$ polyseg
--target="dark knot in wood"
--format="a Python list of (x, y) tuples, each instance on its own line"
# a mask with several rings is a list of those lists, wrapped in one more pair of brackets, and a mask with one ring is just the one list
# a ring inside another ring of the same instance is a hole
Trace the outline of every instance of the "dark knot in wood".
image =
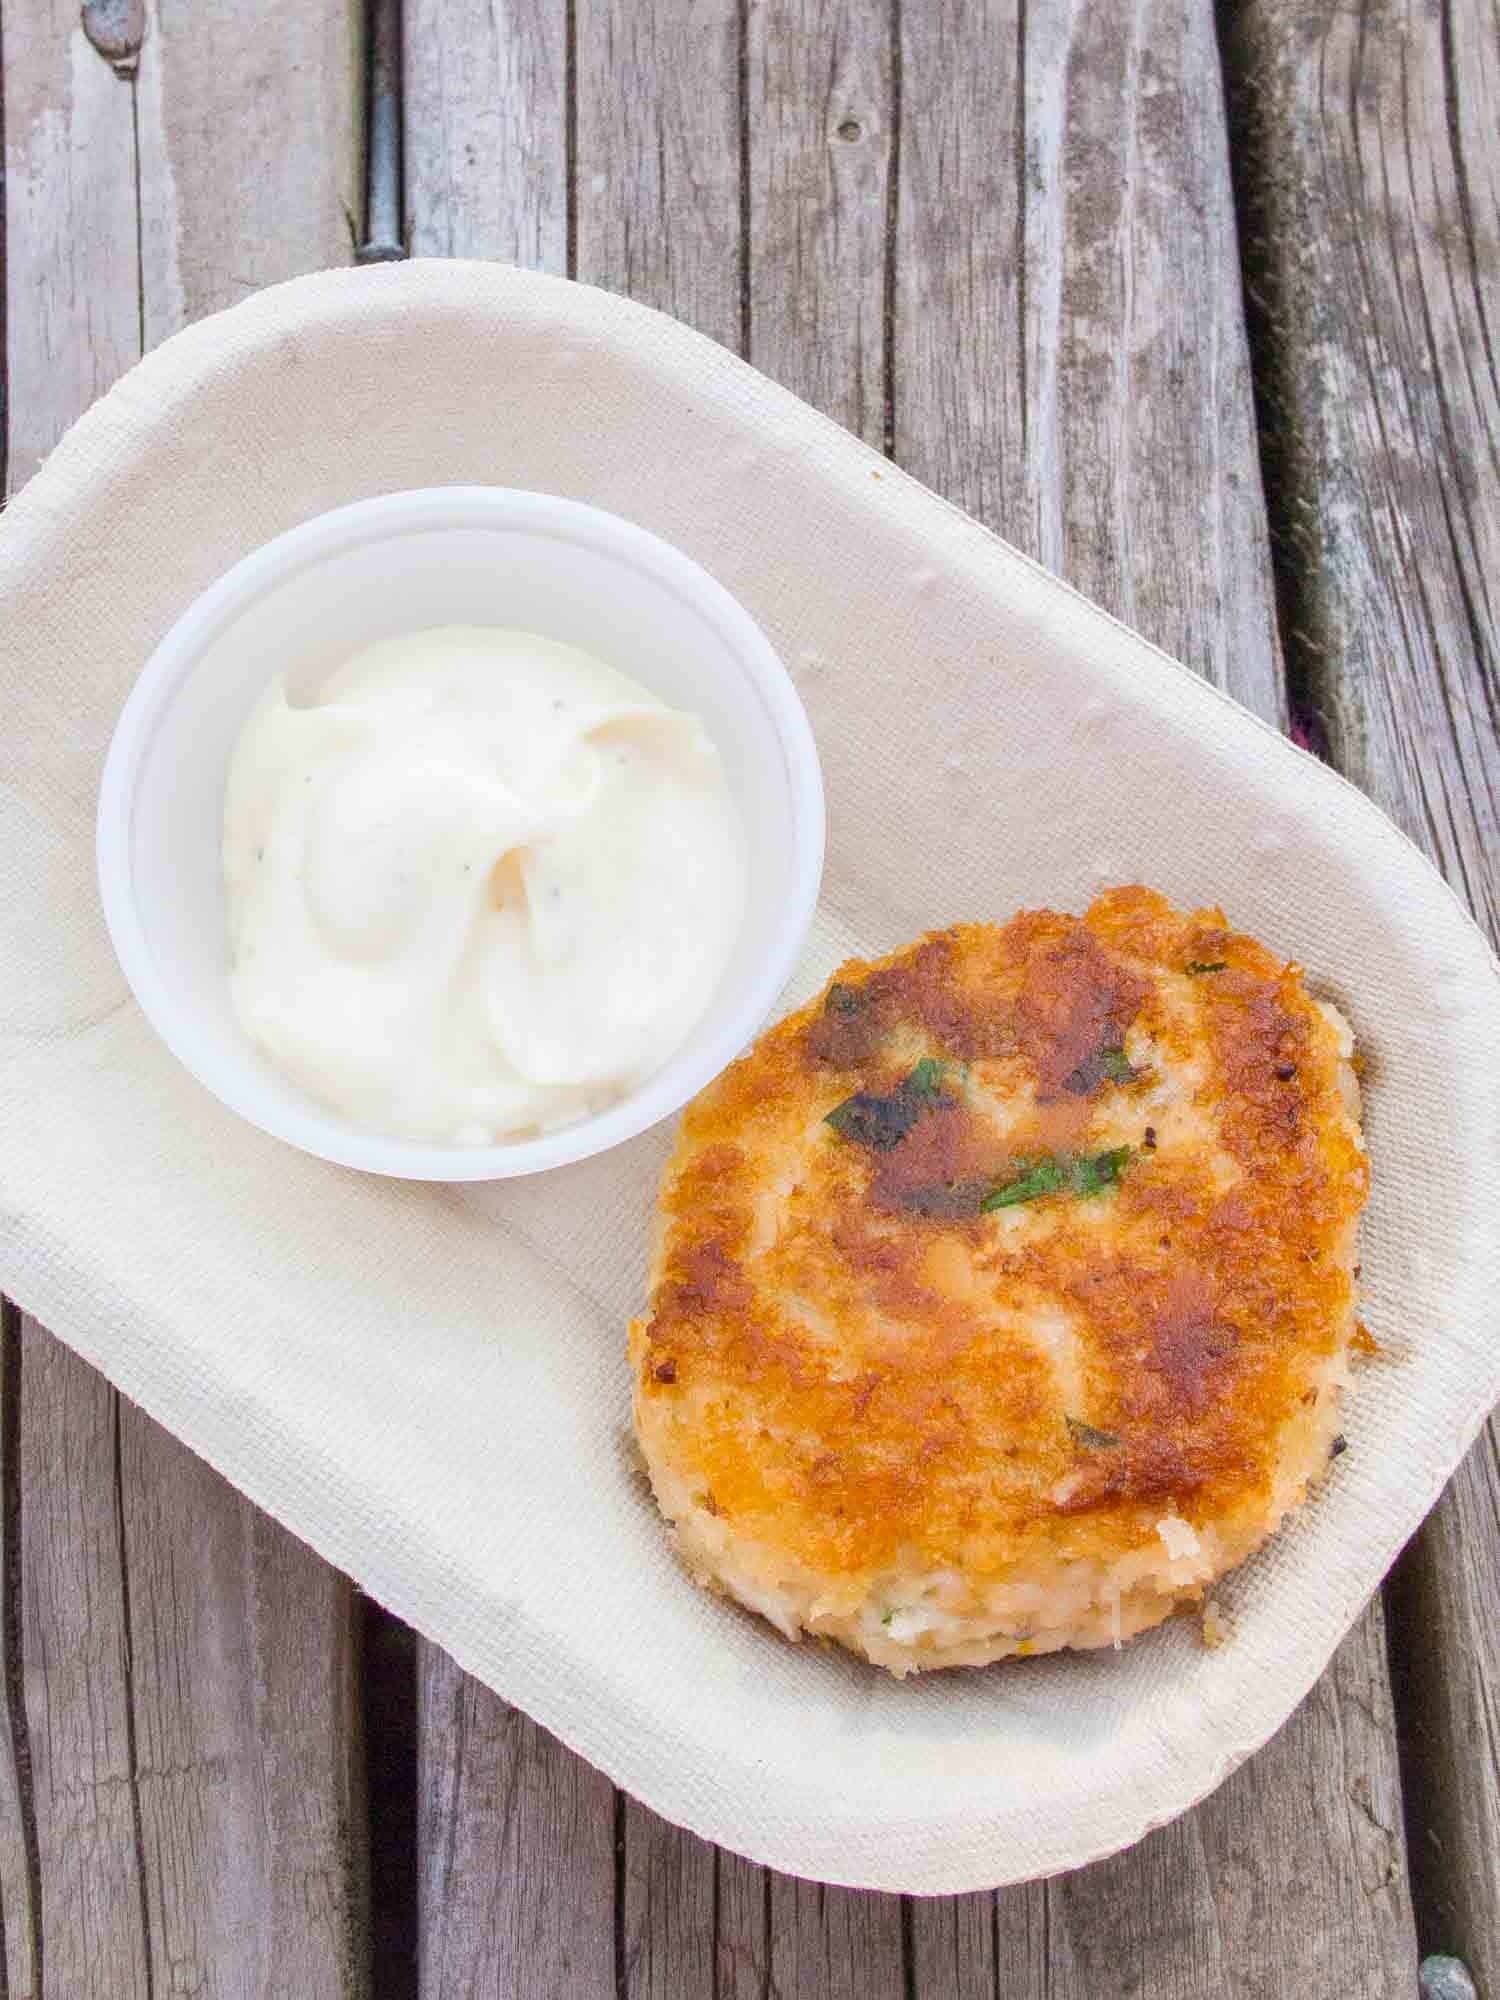
[(122, 77), (135, 74), (145, 30), (145, 0), (83, 0), (80, 22), (91, 45)]

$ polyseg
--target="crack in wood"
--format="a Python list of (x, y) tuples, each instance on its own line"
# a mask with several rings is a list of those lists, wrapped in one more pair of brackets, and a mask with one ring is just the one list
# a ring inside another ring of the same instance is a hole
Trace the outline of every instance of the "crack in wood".
[(1324, 650), (1322, 607), (1309, 554), (1311, 524), (1302, 497), (1311, 483), (1293, 413), (1293, 392), (1285, 370), (1285, 348), (1278, 332), (1287, 316), (1281, 265), (1268, 251), (1273, 209), (1272, 182), (1278, 170), (1269, 137), (1266, 98), (1250, 65), (1242, 59), (1233, 38), (1240, 12), (1234, 0), (1218, 0), (1216, 15), (1224, 80), (1230, 163), (1252, 379), (1262, 487), (1265, 495), (1290, 734), (1300, 746), (1328, 761), (1329, 729), (1322, 675)]
[[(367, 1597), (360, 1597), (355, 1614), (361, 1658), (360, 1711), (370, 1843), (370, 1962), (380, 2000), (416, 2000), (421, 1974), (417, 1952), (419, 1928), (419, 1852), (422, 1818), (417, 1762), (420, 1715), (416, 1637), (413, 1632)], [(461, 1746), (466, 1725), (461, 1682), (455, 1690), (456, 1725)], [(461, 1781), (461, 1771), (455, 1766), (454, 1783)]]
[(626, 1919), (626, 1801), (623, 1793), (616, 1788), (613, 1797), (613, 1966), (616, 2000), (629, 2000), (631, 1964)]
[(122, 1476), (120, 1396), (116, 1390), (109, 1391), (112, 1446), (112, 1475), (117, 1558), (122, 1619), (122, 1649), (123, 1701), (130, 1818), (135, 1854), (139, 1912), (144, 1949), (143, 1965), (146, 2000), (153, 2000), (155, 1969), (146, 1851), (141, 1804), (131, 1595)]
[(738, 0), (735, 19), (736, 45), (738, 185), (738, 222), (739, 354), (748, 361), (751, 357), (753, 324), (752, 271), (752, 217), (750, 73), (750, 0)]
[(9, 274), (7, 255), (9, 192), (7, 184), (7, 146), (4, 79), (5, 75), (5, 38), (3, 9), (0, 9), (0, 510), (4, 509), (9, 497), (9, 443), (10, 421), (9, 394), (9, 340), (8, 317)]
[[(22, 1522), (24, 1503), (21, 1468), (22, 1361), (19, 1312), (12, 1301), (0, 1298), (0, 1576), (3, 1580), (3, 1598), (0, 1602), (0, 1645), (3, 1649), (3, 1680), (8, 1723), (8, 1745), (23, 1847), (28, 1906), (22, 1914), (30, 1953), (32, 1990), (40, 1996), (45, 1990), (42, 1869), (36, 1810), (23, 1651)], [(7, 1977), (8, 1943), (5, 1913), (0, 1912), (0, 1977)]]
[(355, 256), (359, 265), (402, 260), (406, 255), (403, 210), (402, 127), (402, 35), (401, 0), (368, 0), (367, 49), (365, 228)]
[(577, 276), (577, 234), (578, 212), (577, 178), (578, 130), (577, 0), (564, 0), (564, 66), (563, 87), (565, 272), (570, 279)]
[(882, 285), (882, 408), (881, 447), (886, 458), (895, 459), (897, 439), (897, 369), (898, 258), (900, 237), (902, 112), (903, 108), (903, 0), (890, 0), (888, 25), (889, 63), (888, 162), (885, 201)]

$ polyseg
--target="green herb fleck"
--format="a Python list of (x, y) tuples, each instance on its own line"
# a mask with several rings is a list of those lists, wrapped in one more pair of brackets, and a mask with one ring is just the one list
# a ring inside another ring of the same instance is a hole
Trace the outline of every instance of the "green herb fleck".
[(1197, 976), (1217, 973), (1227, 969), (1227, 961), (1221, 961), (1207, 962), (1194, 960), (1187, 963), (1184, 969), (1189, 976)]
[(892, 1091), (885, 1093), (862, 1091), (843, 1101), (826, 1115), (825, 1121), (842, 1139), (880, 1151), (889, 1151), (902, 1141), (920, 1117), (945, 1101), (941, 1087), (946, 1065), (934, 1058), (923, 1058)]
[(1122, 1441), (1118, 1435), (1095, 1427), (1070, 1415), (1065, 1420), (1069, 1434), (1077, 1445), (1088, 1450), (1117, 1448)]
[(889, 1628), (895, 1615), (895, 1610), (893, 1608), (888, 1610), (882, 1615), (881, 1623), (883, 1627)]
[(1100, 1192), (1106, 1187), (1118, 1182), (1131, 1157), (1132, 1147), (1124, 1146), (1095, 1154), (1079, 1156), (1072, 1164), (1071, 1190), (1081, 1196), (1090, 1196)]
[(1062, 1191), (1082, 1197), (1094, 1196), (1119, 1180), (1133, 1152), (1128, 1145), (1091, 1155), (1058, 1154), (1027, 1162), (1017, 1162), (1011, 1177), (994, 1188), (981, 1205), (981, 1212), (990, 1212)]
[(1068, 1180), (1068, 1168), (1060, 1157), (1040, 1161), (1022, 1167), (1014, 1177), (995, 1188), (981, 1204), (981, 1212), (986, 1213), (1028, 1201), (1061, 1190)]
[(1109, 1080), (1123, 1084), (1135, 1081), (1143, 1072), (1131, 1064), (1122, 1047), (1110, 1047), (1101, 1051), (1101, 1064), (1104, 1074)]

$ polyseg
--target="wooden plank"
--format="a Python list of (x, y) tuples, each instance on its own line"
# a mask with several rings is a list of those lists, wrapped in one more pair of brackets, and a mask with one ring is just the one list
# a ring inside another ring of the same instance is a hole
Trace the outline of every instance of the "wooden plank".
[(903, 12), (901, 184), (897, 218), (895, 455), (903, 465), (1266, 717), (1281, 718), (1283, 697), (1240, 295), (1236, 236), (1211, 8), (1184, 0), (935, 1)]
[(717, 1854), (714, 1873), (716, 1886), (715, 1939), (718, 2000), (766, 2000), (771, 1993), (772, 1903), (773, 1873), (725, 1850)]
[(742, 345), (745, 250), (740, 223), (741, 184), (740, 11), (738, 0), (576, 0), (575, 274), (670, 313), (735, 349)]
[(748, 359), (874, 446), (885, 445), (887, 264), (885, 246), (895, 138), (893, 57), (888, 0), (770, 0), (749, 12), (746, 47), (748, 292), (744, 334)]
[(424, 1646), (419, 1663), (419, 1975), (422, 2000), (481, 1993), (502, 2000), (554, 1993), (587, 2000), (615, 1995), (615, 1794), (610, 1782), (457, 1668), (439, 1648)]
[[(1376, 1626), (1368, 1640), (1356, 1634), (1279, 1737), (1195, 1811), (1118, 1856), (1066, 1876), (996, 1896), (993, 1956), (1007, 1999), (1094, 2000), (1101, 1994), (1150, 1994), (1153, 2000), (1206, 2000), (1206, 1996), (1275, 1996), (1332, 1991), (1366, 2000), (1414, 1993), (1416, 1961), (1401, 1844), (1390, 1708)], [(918, 1966), (932, 1971), (917, 1990), (942, 1995), (982, 1993), (983, 1931), (975, 1913), (964, 1936), (963, 1905), (917, 1905)], [(978, 1938), (979, 1964), (962, 1957)], [(942, 1953), (931, 1951), (928, 1928), (936, 1931)]]
[(906, 1990), (903, 1898), (837, 1888), (773, 1873), (770, 1877), (770, 1991), (838, 2000), (901, 2000)]
[[(151, 347), (184, 324), (282, 279), (351, 260), (359, 227), (362, 101), (360, 0), (200, 0), (145, 0), (146, 24), (136, 89), (140, 156), (141, 315), (144, 344)], [(118, 11), (100, 0), (101, 15)]]
[(620, 1908), (623, 1990), (637, 2000), (680, 2000), (683, 1995), (718, 1992), (714, 1971), (719, 1945), (717, 1906), (721, 1892), (721, 1870), (730, 1863), (687, 1832), (670, 1826), (638, 1802), (628, 1798), (623, 1801), (623, 1859)]
[[(16, 1992), (129, 1995), (173, 1988), (255, 1996), (289, 1976), (299, 1991), (362, 1991), (355, 1897), (352, 1670), (345, 1602), (312, 1556), (108, 1388), (108, 1383), (28, 1318), (8, 1357), (6, 1396), (18, 1398), (12, 1435), (17, 1464), (3, 1468), (15, 1567), (6, 1580), (19, 1599), (7, 1637), (19, 1660), (8, 1734), (26, 1746), (16, 1797), (19, 1856), (6, 1867), (6, 1928)], [(31, 1955), (29, 1893), (40, 1892), (40, 1973), (18, 1976)], [(322, 1693), (332, 1659), (340, 1676), (334, 1700)], [(22, 1882), (12, 1934), (10, 1882)]]
[[(10, 1735), (30, 1753), (20, 1801), (43, 1912), (38, 1991), (248, 1994), (271, 1988), (351, 1994), (365, 1990), (362, 1844), (349, 1587), (28, 1321), (20, 1341), (16, 1568), (8, 1581), (20, 1674), (8, 1680)], [(23, 479), (83, 406), (148, 342), (266, 282), (347, 257), (358, 144), (357, 22), (349, 0), (308, 7), (189, 9), (178, 0), (76, 5), (50, 0), (8, 26), (5, 51), (7, 307), (11, 483)]]
[(150, 1958), (130, 1691), (130, 1650), (115, 1487), (116, 1400), (104, 1381), (28, 1320), (14, 1348), (7, 1395), (16, 1399), (15, 1467), (7, 1466), (6, 1493), (17, 1529), (6, 1550), (16, 1566), (7, 1577), (9, 1632), (21, 1678), (6, 1693), (24, 1698), (24, 1712), (10, 1716), (12, 1741), (26, 1744), (18, 1800), (34, 1878), (35, 1955), (24, 1993), (55, 1992), (124, 2000), (150, 1995)]
[[(1285, 716), (1238, 271), (1238, 249), (1211, 8), (1157, 0), (1080, 0), (1045, 5), (940, 0), (903, 13), (901, 152), (894, 309), (893, 436), (897, 459), (1273, 722)], [(923, 1992), (964, 1994), (982, 1987), (987, 1950), (1007, 1993), (1071, 2000), (1108, 1991), (1150, 1991), (1162, 2000), (1284, 1994), (1293, 1964), (1310, 1990), (1409, 1995), (1415, 1964), (1380, 1610), (1374, 1607), (1347, 1639), (1322, 1687), (1270, 1746), (1199, 1810), (1120, 1857), (1057, 1882), (976, 1899), (913, 1906), (913, 1953)]]
[(122, 1575), (128, 1577), (137, 1794), (157, 1988), (256, 1996), (273, 1991), (342, 1994), (364, 1989), (363, 1799), (355, 1753), (357, 1730), (351, 1594), (347, 1583), (156, 1425), (121, 1402)]
[[(1494, 578), (1500, 574), (1500, 401), (1495, 343), (1500, 336), (1500, 142), (1492, 114), (1500, 79), (1500, 21), (1481, 0), (1337, 7), (1252, 0), (1238, 8), (1228, 49), (1257, 293), (1264, 305), (1260, 334), (1298, 643), (1295, 664), (1339, 768), (1370, 793), (1425, 848), (1495, 939), (1500, 932), (1500, 711)], [(1398, 1568), (1388, 1598), (1409, 1754), (1404, 1766), (1423, 1948), (1459, 1952), (1484, 1992), (1500, 1990), (1500, 1442), (1490, 1426)]]
[[(910, 1955), (901, 1897), (831, 1887), (791, 1878), (721, 1850), (715, 1859), (718, 1994), (721, 2000), (762, 2000), (766, 1994), (807, 1995), (829, 2000), (899, 2000), (909, 1989), (925, 1996), (947, 1990), (939, 1985), (909, 1981)], [(663, 1994), (693, 1992), (684, 1964)], [(991, 2000), (992, 1986), (984, 1985), (985, 2000)]]
[(565, 271), (568, 253), (567, 148), (565, 142), (565, 8), (547, 0), (428, 0), (406, 0), (403, 17), (406, 242), (413, 256), (490, 257), (549, 272)]
[(64, 430), (140, 354), (131, 90), (91, 46), (71, 0), (37, 0), (24, 15), (10, 9), (5, 24), (4, 91), (9, 491), (24, 483)]
[[(979, 1894), (941, 1898), (914, 1906), (911, 1927), (913, 1991), (927, 2000), (996, 2000), (996, 1996), (1047, 1990), (1042, 1985), (1045, 1938), (1039, 1922), (1045, 1910), (1046, 1887), (1036, 1895), (1008, 1898), (1002, 1906), (994, 1896)], [(1002, 1938), (998, 1919), (1003, 1906), (1009, 1928)]]

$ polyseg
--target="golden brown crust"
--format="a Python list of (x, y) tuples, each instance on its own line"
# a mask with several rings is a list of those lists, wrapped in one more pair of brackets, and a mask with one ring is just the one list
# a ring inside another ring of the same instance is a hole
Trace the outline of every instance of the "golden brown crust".
[[(1082, 920), (1046, 911), (938, 932), (880, 962), (847, 965), (820, 998), (771, 1030), (687, 1110), (664, 1186), (661, 1242), (649, 1315), (632, 1330), (639, 1424), (650, 1462), (736, 1536), (837, 1588), (899, 1569), (958, 1572), (974, 1586), (1006, 1574), (1031, 1546), (1108, 1563), (1149, 1541), (1164, 1513), (1205, 1524), (1266, 1513), (1288, 1427), (1349, 1337), (1351, 1236), (1366, 1190), (1365, 1158), (1342, 1092), (1339, 1034), (1290, 967), (1210, 910), (1183, 917), (1154, 892), (1129, 887), (1100, 896)], [(1103, 1160), (1128, 1145), (1129, 1159), (1093, 1193), (1072, 1184), (985, 1213), (979, 1203), (1045, 1161)], [(855, 1102), (841, 1136), (827, 1114)]]

